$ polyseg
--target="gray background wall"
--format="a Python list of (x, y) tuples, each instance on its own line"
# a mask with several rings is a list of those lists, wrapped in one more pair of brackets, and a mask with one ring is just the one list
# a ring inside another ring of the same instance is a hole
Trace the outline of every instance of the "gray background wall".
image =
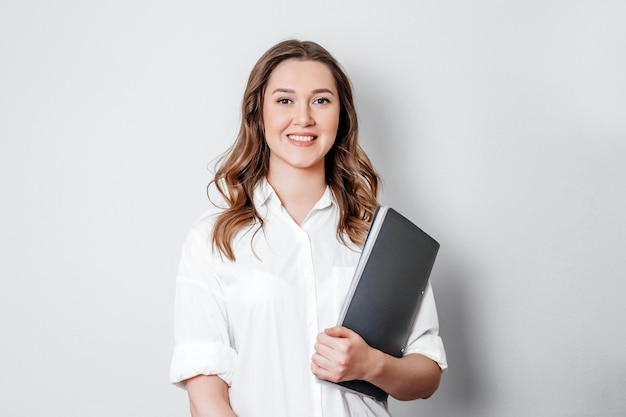
[(623, 416), (626, 412), (625, 255), (626, 233), (626, 2), (622, 1), (329, 1), (307, 2), (95, 1), (1, 1), (0, 6), (0, 317), (2, 334), (0, 348), (0, 414), (8, 416), (186, 416), (186, 395), (166, 382), (172, 345), (173, 280), (182, 242), (189, 225), (206, 207), (207, 164), (231, 143), (237, 129), (241, 96), (247, 76), (256, 59), (272, 44), (289, 37), (315, 40), (326, 46), (344, 65), (354, 82), (362, 125), (362, 142), (385, 180), (382, 201), (399, 209), (440, 240), (442, 248), (433, 278), (450, 366), (439, 390), (431, 400), (391, 404), (395, 416)]

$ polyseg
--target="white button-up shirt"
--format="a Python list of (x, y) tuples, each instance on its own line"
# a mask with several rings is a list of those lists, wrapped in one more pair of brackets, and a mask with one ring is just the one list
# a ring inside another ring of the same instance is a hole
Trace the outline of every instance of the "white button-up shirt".
[[(228, 383), (231, 406), (238, 417), (294, 417), (389, 416), (386, 403), (343, 390), (339, 386), (318, 380), (310, 370), (316, 336), (321, 331), (336, 324), (361, 251), (353, 245), (346, 246), (337, 237), (339, 210), (329, 188), (300, 226), (294, 222), (267, 181), (263, 181), (255, 188), (254, 205), (265, 222), (262, 230), (248, 227), (238, 234), (233, 244), (237, 260), (233, 263), (211, 250), (211, 234), (219, 208), (213, 207), (194, 224), (184, 245), (176, 282), (175, 319), (175, 344), (170, 374), (171, 382), (183, 386), (182, 381), (200, 374), (217, 375)], [(421, 353), (435, 360), (444, 370), (447, 366), (443, 345), (438, 334), (438, 320), (431, 288), (428, 284), (405, 354)], [(214, 191), (210, 201), (222, 201)]]

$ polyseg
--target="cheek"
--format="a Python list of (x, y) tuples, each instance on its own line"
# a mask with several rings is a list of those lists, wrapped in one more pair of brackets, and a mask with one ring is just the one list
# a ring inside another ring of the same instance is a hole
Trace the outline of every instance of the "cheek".
[(330, 129), (331, 129), (337, 134), (338, 132), (340, 120), (340, 118), (339, 114), (336, 114), (329, 123)]
[(261, 113), (261, 121), (264, 128), (266, 130), (271, 123), (271, 119), (272, 119), (266, 106), (264, 105), (262, 110)]
[(269, 119), (265, 119), (263, 124), (264, 128), (264, 132), (266, 139), (273, 139), (273, 138), (281, 133), (281, 129), (277, 126), (276, 121), (275, 119), (267, 118)]
[(272, 136), (274, 131), (275, 130), (273, 126), (272, 119), (268, 117), (264, 117), (262, 121), (263, 132), (266, 139)]
[(285, 129), (288, 124), (284, 115), (279, 112), (274, 111), (270, 110), (264, 110), (262, 114), (263, 114), (263, 121), (264, 129), (266, 134), (272, 134), (281, 133)]

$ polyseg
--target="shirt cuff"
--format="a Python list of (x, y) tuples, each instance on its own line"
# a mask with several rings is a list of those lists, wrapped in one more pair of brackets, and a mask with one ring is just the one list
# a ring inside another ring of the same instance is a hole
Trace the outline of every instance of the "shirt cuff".
[(404, 351), (404, 355), (416, 353), (421, 354), (437, 362), (443, 373), (448, 367), (447, 360), (444, 347), (443, 342), (440, 336), (436, 334), (428, 334), (428, 333), (421, 336)]
[(174, 349), (170, 370), (170, 382), (181, 388), (185, 389), (185, 380), (198, 375), (217, 375), (222, 379), (230, 386), (231, 385), (237, 354), (235, 350), (223, 344), (214, 342), (197, 342), (189, 342), (177, 343)]

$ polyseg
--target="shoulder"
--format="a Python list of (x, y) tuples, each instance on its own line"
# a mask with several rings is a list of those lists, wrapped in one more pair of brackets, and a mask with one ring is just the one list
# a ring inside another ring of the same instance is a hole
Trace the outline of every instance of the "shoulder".
[[(221, 215), (225, 213), (230, 207), (229, 203), (217, 187), (215, 183), (211, 183), (207, 189), (207, 193), (209, 204), (203, 213), (193, 222), (187, 238), (196, 244), (201, 244), (205, 246), (212, 246), (212, 237), (215, 230), (216, 224)], [(269, 187), (265, 181), (262, 181), (255, 187), (253, 195), (248, 197), (254, 202), (255, 210), (264, 205), (269, 193), (268, 189)], [(228, 221), (225, 227), (230, 228), (234, 223), (237, 228), (240, 223), (237, 218), (238, 213), (229, 212), (228, 217)], [(245, 226), (236, 232), (245, 234), (249, 229)], [(225, 186), (221, 189), (228, 193), (229, 191)], [(256, 225), (256, 219), (254, 219), (250, 226)], [(223, 223), (220, 227), (224, 227)]]
[(189, 231), (188, 238), (193, 238), (203, 240), (209, 239), (212, 233), (216, 220), (226, 209), (228, 205), (221, 193), (217, 189), (214, 184), (210, 184), (207, 190), (207, 194), (209, 202), (208, 206), (194, 222), (193, 222)]

